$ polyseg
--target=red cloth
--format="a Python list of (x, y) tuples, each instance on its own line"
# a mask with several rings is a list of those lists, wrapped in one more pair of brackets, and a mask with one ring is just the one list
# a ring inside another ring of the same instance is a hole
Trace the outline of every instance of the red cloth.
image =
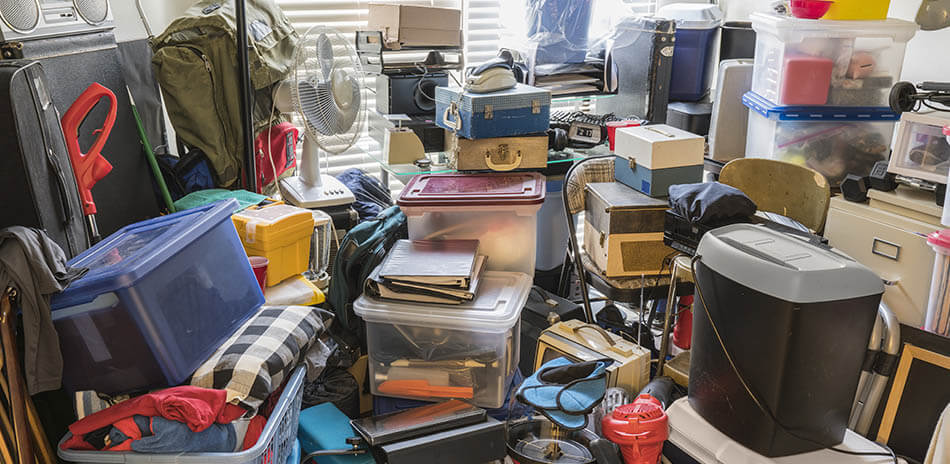
[(133, 398), (91, 415), (85, 417), (69, 426), (70, 432), (76, 437), (117, 423), (122, 420), (138, 415), (149, 417), (159, 416), (187, 424), (192, 431), (201, 432), (216, 422), (222, 424), (230, 423), (244, 415), (247, 411), (238, 406), (227, 403), (227, 393), (223, 390), (215, 390), (189, 386), (180, 386), (159, 391)]
[(242, 451), (245, 451), (255, 446), (260, 437), (267, 422), (267, 418), (259, 415), (251, 419), (248, 425), (247, 431), (242, 446)]

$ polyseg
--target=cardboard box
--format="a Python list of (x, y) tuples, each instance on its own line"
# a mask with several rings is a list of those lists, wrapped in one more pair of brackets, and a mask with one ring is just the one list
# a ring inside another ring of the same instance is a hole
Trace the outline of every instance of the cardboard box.
[(376, 4), (370, 3), (369, 8), (368, 30), (381, 30), (387, 47), (397, 49), (407, 46), (435, 46), (458, 47), (462, 46), (461, 23), (461, 10), (455, 9), (406, 5), (384, 4)]

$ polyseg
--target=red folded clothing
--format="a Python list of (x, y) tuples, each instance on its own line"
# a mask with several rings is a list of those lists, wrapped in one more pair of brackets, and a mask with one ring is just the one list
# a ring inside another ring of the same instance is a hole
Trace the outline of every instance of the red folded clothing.
[(181, 386), (163, 390), (133, 398), (86, 417), (69, 426), (70, 432), (75, 436), (81, 436), (136, 415), (151, 417), (158, 416), (187, 424), (192, 431), (201, 432), (216, 422), (222, 424), (230, 423), (244, 415), (247, 411), (241, 407), (227, 403), (227, 393), (223, 390), (215, 390), (189, 386)]

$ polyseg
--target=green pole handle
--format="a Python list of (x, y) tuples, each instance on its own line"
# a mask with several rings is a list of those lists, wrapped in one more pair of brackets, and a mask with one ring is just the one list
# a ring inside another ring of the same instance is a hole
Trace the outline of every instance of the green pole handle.
[(176, 209), (173, 202), (159, 167), (154, 153), (152, 149), (146, 133), (140, 116), (131, 93), (130, 89), (126, 88), (129, 94), (132, 109), (141, 142), (145, 150), (147, 159), (160, 190), (169, 213), (175, 213)]

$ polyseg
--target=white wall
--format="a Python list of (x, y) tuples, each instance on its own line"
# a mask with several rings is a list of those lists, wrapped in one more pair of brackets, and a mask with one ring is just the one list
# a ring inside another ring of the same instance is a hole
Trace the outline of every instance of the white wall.
[[(116, 22), (116, 36), (118, 41), (126, 41), (148, 38), (135, 5), (135, 0), (109, 0)], [(140, 0), (148, 18), (153, 34), (157, 35), (161, 33), (169, 23), (183, 12), (192, 4), (195, 0)]]
[[(947, 47), (950, 42), (950, 28), (937, 31), (918, 31), (917, 35), (909, 42), (906, 54), (902, 75), (902, 79), (916, 83), (924, 81), (950, 81), (950, 60), (947, 53)], [(917, 0), (892, 0), (888, 16), (913, 21), (921, 2)]]

